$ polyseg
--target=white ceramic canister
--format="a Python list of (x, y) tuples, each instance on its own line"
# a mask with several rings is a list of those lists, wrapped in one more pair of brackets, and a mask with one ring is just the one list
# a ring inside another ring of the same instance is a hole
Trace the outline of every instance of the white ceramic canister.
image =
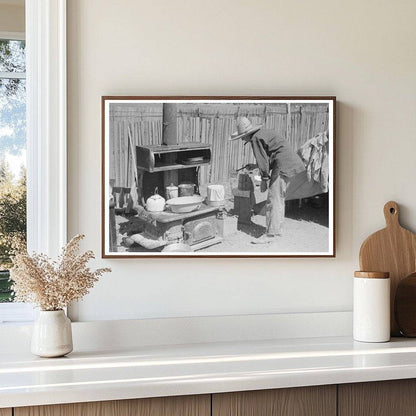
[(179, 188), (172, 183), (168, 186), (166, 188), (166, 198), (167, 200), (171, 199), (176, 198), (179, 196), (178, 189)]
[(385, 272), (368, 272), (358, 271), (354, 273), (353, 298), (353, 336), (354, 340), (364, 342), (386, 342), (390, 340), (390, 282), (389, 273)]

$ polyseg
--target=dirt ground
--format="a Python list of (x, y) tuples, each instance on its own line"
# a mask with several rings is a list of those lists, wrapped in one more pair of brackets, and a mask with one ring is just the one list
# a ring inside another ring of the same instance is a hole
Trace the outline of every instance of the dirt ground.
[[(322, 196), (300, 201), (287, 201), (286, 206), (286, 216), (282, 236), (277, 237), (269, 244), (253, 244), (253, 242), (265, 232), (265, 216), (260, 205), (256, 210), (259, 214), (253, 215), (251, 224), (237, 224), (237, 217), (233, 211), (233, 201), (228, 199), (225, 209), (225, 220), (228, 232), (221, 243), (205, 248), (200, 251), (204, 253), (229, 252), (253, 253), (258, 252), (278, 253), (327, 252), (329, 248), (328, 207), (326, 196)], [(125, 247), (122, 242), (122, 237), (139, 231), (137, 220), (133, 217), (128, 218), (116, 214), (116, 226), (118, 233), (118, 251), (150, 252), (136, 245), (129, 248)], [(156, 248), (155, 252), (161, 250)]]
[(256, 239), (265, 233), (266, 227), (265, 228), (266, 220), (264, 215), (253, 215), (251, 224), (238, 224), (236, 232), (225, 237), (222, 243), (207, 248), (202, 251), (207, 252), (276, 252), (280, 253), (301, 252), (327, 252), (328, 248), (329, 236), (327, 207), (315, 207), (308, 201), (303, 203), (301, 207), (297, 206), (297, 201), (291, 201), (287, 203), (286, 214), (282, 235), (274, 238), (271, 243), (265, 244), (253, 244)]

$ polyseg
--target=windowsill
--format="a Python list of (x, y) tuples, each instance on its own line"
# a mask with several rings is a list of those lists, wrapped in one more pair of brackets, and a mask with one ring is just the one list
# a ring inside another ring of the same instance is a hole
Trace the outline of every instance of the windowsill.
[(31, 304), (19, 303), (15, 303), (11, 302), (9, 303), (0, 303), (0, 325), (21, 325), (26, 324), (32, 322), (35, 318), (36, 313)]

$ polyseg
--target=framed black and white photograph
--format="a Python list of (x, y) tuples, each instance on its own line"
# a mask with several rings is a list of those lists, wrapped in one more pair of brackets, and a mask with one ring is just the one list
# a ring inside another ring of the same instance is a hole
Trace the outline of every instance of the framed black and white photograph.
[(335, 97), (102, 97), (102, 256), (108, 258), (157, 257), (335, 257)]

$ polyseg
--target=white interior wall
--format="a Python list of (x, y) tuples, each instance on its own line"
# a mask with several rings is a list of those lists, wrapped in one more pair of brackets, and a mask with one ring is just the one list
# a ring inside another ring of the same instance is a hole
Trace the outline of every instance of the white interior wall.
[[(416, 5), (415, 1), (355, 0), (340, 2), (329, 0), (300, 0), (296, 1), (256, 0), (170, 0), (138, 1), (124, 0), (68, 0), (68, 187), (69, 237), (79, 232), (86, 234), (84, 247), (93, 249), (98, 254), (94, 266), (111, 266), (114, 273), (103, 277), (90, 294), (73, 311), (73, 317), (82, 321), (108, 319), (350, 310), (352, 301), (352, 275), (358, 264), (358, 253), (361, 242), (370, 233), (384, 226), (383, 205), (388, 200), (396, 200), (402, 206), (402, 223), (416, 231), (416, 196), (413, 164), (416, 147), (416, 79), (414, 75), (416, 64), (416, 26), (414, 20)], [(337, 257), (333, 259), (132, 259), (100, 260), (101, 119), (99, 98), (103, 95), (245, 95), (336, 95), (338, 99), (337, 116)]]

